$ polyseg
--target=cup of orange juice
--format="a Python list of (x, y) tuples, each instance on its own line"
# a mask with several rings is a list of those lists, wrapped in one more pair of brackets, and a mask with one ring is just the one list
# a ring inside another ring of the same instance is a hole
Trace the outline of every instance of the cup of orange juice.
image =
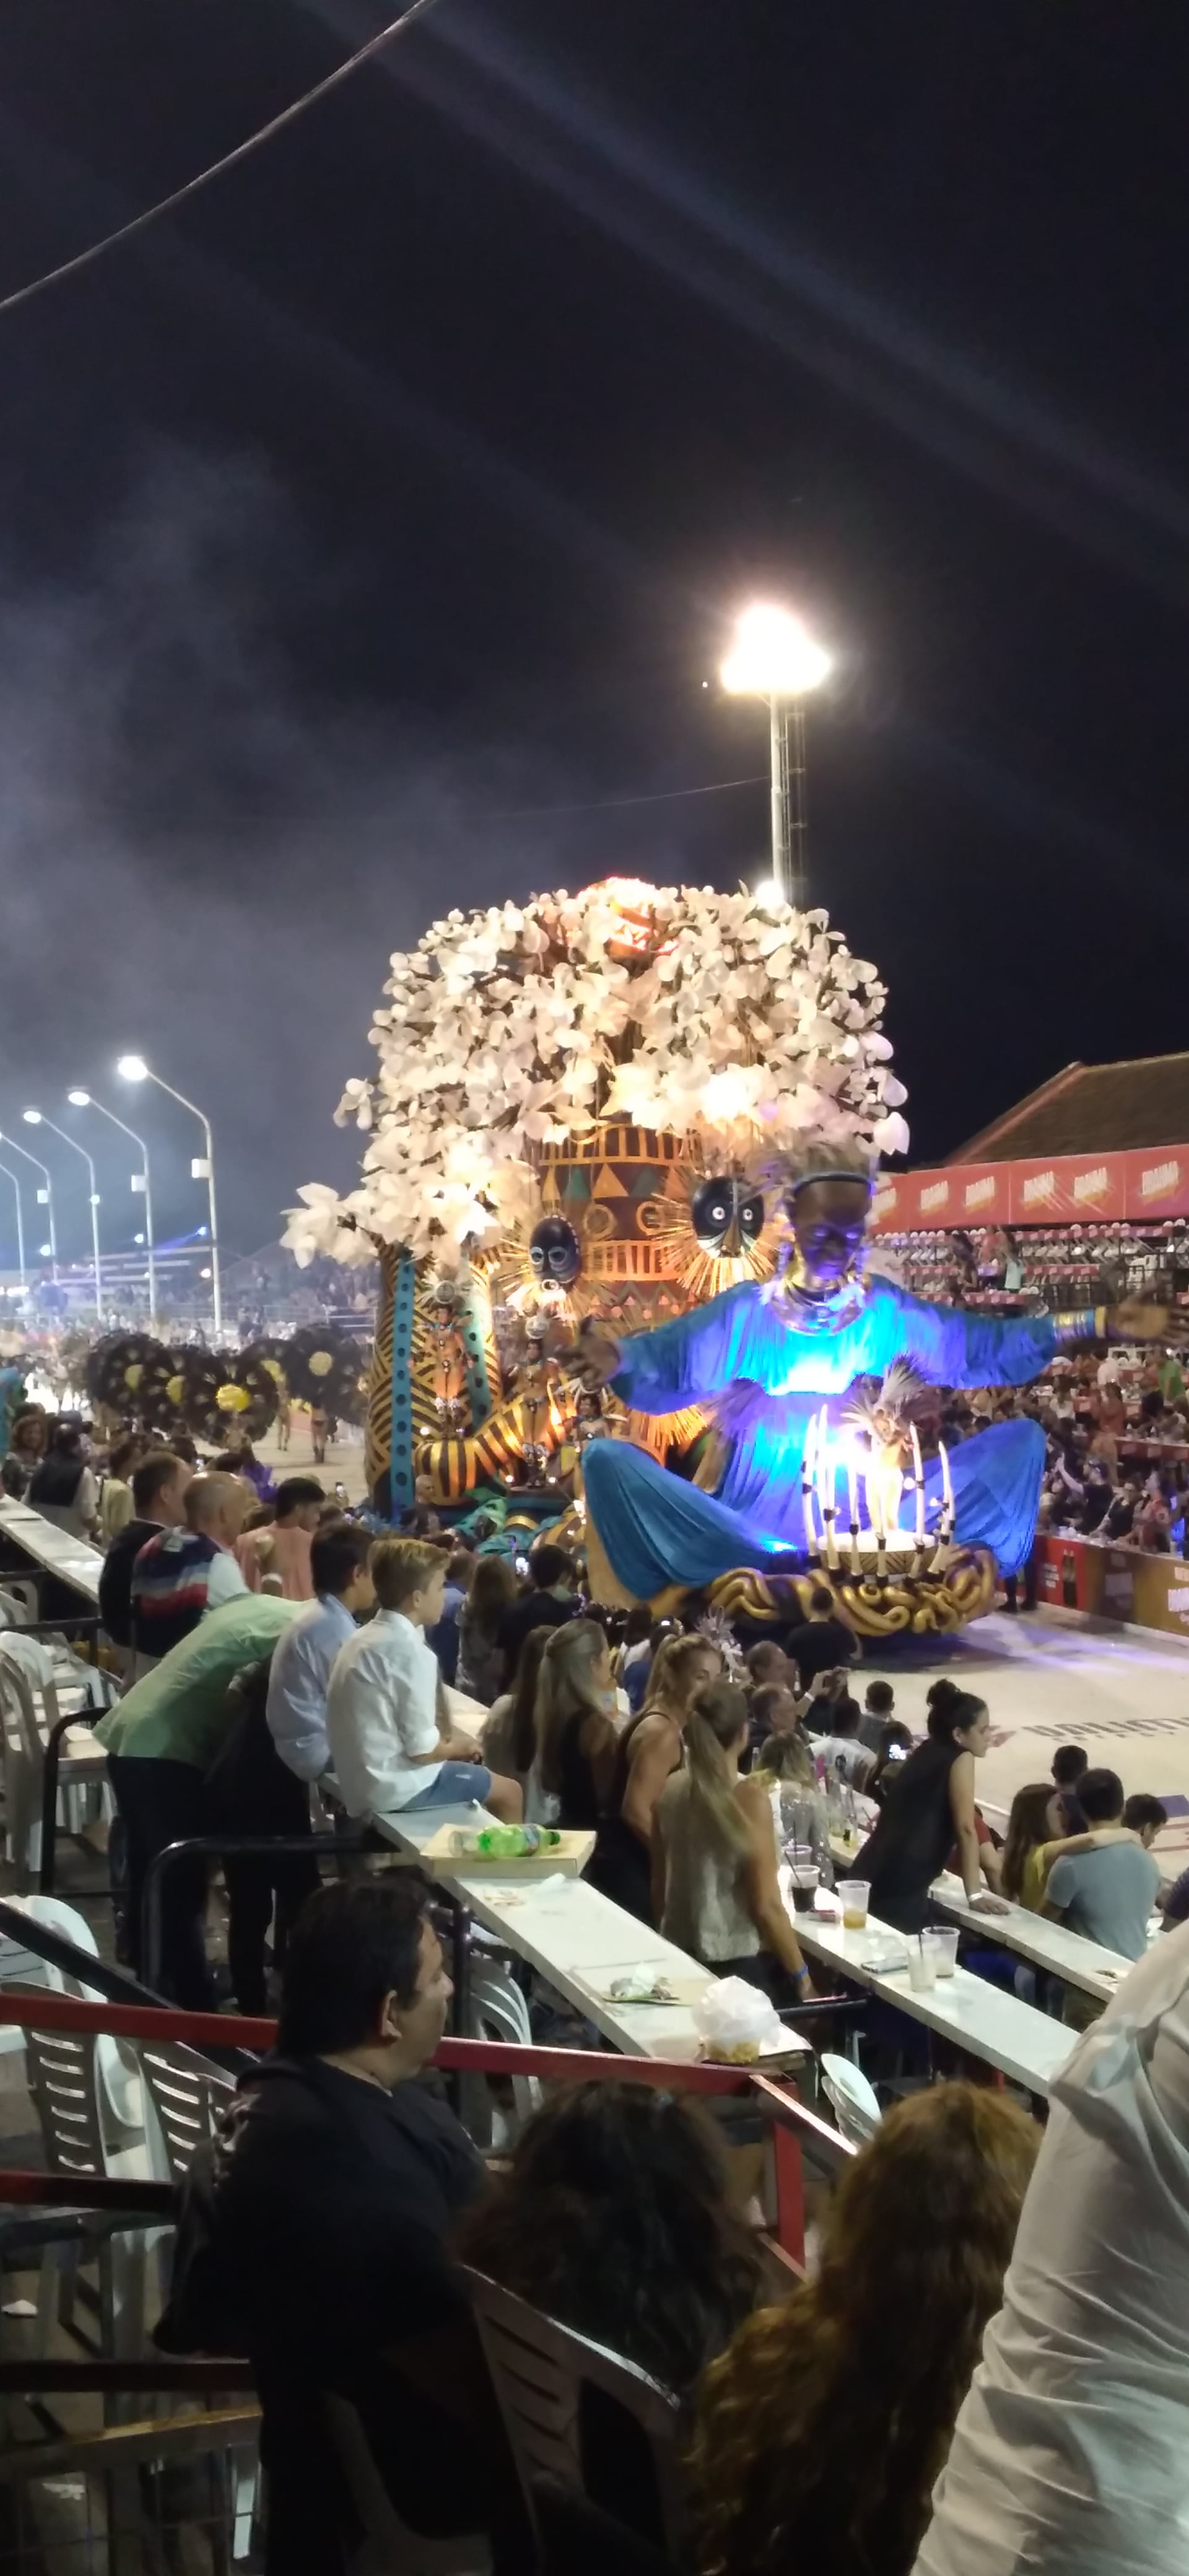
[(842, 1904), (842, 1921), (844, 1930), (860, 1930), (866, 1927), (870, 1894), (870, 1882), (856, 1880), (843, 1880), (838, 1882), (836, 1892)]

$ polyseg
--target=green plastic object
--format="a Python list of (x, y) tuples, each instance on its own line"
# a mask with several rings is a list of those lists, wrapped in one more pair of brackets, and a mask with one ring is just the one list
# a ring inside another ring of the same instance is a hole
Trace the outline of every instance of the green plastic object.
[(559, 1830), (531, 1825), (497, 1824), (479, 1831), (475, 1844), (476, 1853), (486, 1858), (518, 1858), (531, 1856), (560, 1847), (561, 1836)]

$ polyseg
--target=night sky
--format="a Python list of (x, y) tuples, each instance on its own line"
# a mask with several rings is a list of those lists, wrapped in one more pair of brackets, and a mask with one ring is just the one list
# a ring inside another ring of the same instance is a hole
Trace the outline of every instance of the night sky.
[[(918, 1162), (943, 1153), (1062, 1064), (1186, 1045), (1185, 652), (1189, 559), (1184, 7), (865, 0), (441, 0), (424, 25), (178, 215), (0, 322), (0, 1126), (83, 1081), (153, 1137), (160, 1233), (205, 1213), (187, 1168), (198, 1134), (163, 1101), (127, 1111), (111, 1059), (137, 1045), (216, 1119), (227, 1244), (265, 1244), (300, 1180), (349, 1180), (357, 1145), (330, 1124), (343, 1078), (370, 1069), (365, 1034), (391, 949), (411, 945), (435, 912), (619, 872), (727, 885), (760, 872), (768, 843), (765, 784), (674, 802), (624, 801), (767, 772), (765, 710), (722, 698), (715, 678), (731, 611), (753, 594), (805, 609), (840, 660), (809, 739), (812, 884), (855, 949), (881, 961)], [(387, 0), (12, 0), (0, 18), (0, 290), (8, 291), (175, 186), (315, 81), (394, 12)], [(94, 1128), (112, 1232), (126, 1223), (126, 1163)], [(65, 1231), (81, 1251), (85, 1208), (58, 1148)]]

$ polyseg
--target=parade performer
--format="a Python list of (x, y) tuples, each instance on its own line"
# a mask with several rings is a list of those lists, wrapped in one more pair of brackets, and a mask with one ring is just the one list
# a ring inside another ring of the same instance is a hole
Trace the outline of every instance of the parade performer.
[[(1169, 1320), (1162, 1309), (1140, 1305), (1001, 1319), (922, 1301), (885, 1276), (865, 1273), (863, 1253), (873, 1177), (860, 1148), (812, 1147), (786, 1180), (785, 1207), (791, 1238), (786, 1266), (768, 1283), (746, 1281), (668, 1323), (617, 1343), (591, 1318), (569, 1356), (585, 1386), (608, 1385), (634, 1411), (660, 1416), (697, 1404), (713, 1413), (723, 1437), (724, 1462), (713, 1492), (700, 1491), (630, 1443), (607, 1441), (591, 1447), (584, 1460), (586, 1510), (618, 1580), (638, 1598), (650, 1600), (674, 1583), (696, 1589), (735, 1569), (768, 1565), (802, 1550), (800, 1470), (810, 1421), (825, 1401), (835, 1421), (851, 1382), (903, 1360), (931, 1385), (959, 1388), (1028, 1383), (1067, 1345), (1083, 1339), (1163, 1337)], [(950, 1456), (957, 1544), (990, 1549), (1004, 1574), (1017, 1572), (1031, 1548), (1045, 1456), (1044, 1433), (1035, 1421), (1021, 1418), (997, 1425), (955, 1448)], [(941, 1503), (941, 1468), (936, 1462), (924, 1476), (930, 1527)]]

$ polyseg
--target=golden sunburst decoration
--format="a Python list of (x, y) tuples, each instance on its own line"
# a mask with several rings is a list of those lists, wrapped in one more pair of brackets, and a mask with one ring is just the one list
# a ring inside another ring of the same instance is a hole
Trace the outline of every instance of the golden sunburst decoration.
[(759, 1180), (738, 1167), (724, 1174), (708, 1173), (701, 1155), (677, 1171), (681, 1189), (648, 1200), (640, 1210), (640, 1228), (664, 1254), (666, 1274), (680, 1284), (693, 1302), (702, 1302), (743, 1281), (767, 1279), (774, 1269), (779, 1223), (768, 1216)]

